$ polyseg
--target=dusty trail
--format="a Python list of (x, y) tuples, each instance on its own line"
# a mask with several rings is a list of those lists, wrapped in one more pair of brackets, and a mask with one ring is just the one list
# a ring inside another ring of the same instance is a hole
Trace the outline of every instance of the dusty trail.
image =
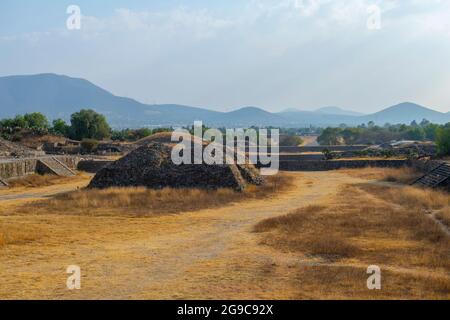
[[(41, 246), (38, 241), (25, 247), (10, 246), (0, 253), (1, 277), (7, 280), (0, 284), (0, 298), (85, 298), (89, 299), (104, 298), (135, 298), (139, 299), (152, 298), (292, 298), (291, 293), (283, 292), (282, 287), (289, 278), (289, 274), (283, 274), (269, 282), (257, 271), (286, 259), (286, 255), (260, 245), (256, 234), (252, 233), (252, 227), (262, 219), (280, 215), (323, 199), (335, 193), (341, 184), (361, 182), (361, 180), (337, 173), (293, 173), (297, 178), (292, 189), (270, 199), (257, 200), (231, 205), (223, 208), (149, 218), (41, 216), (38, 225), (51, 225), (52, 235), (47, 241), (51, 245)], [(65, 289), (66, 267), (74, 263), (82, 268), (82, 290), (73, 292)]]
[(27, 193), (14, 194), (0, 195), (0, 202), (3, 201), (11, 201), (29, 199), (39, 199), (52, 197), (61, 194), (77, 190), (77, 186), (67, 186), (65, 187), (53, 188), (48, 191), (27, 192)]
[(70, 192), (87, 186), (90, 180), (90, 175), (84, 175), (86, 176), (75, 177), (68, 180), (61, 184), (52, 185), (48, 186), (44, 186), (37, 188), (27, 188), (23, 187), (11, 189), (0, 189), (0, 205), (4, 202), (32, 199), (41, 199), (50, 197), (55, 196), (59, 194)]

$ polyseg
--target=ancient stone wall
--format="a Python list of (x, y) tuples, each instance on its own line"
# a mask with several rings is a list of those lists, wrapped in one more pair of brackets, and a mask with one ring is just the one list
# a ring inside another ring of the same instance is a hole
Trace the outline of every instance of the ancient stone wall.
[(324, 171), (335, 170), (345, 168), (353, 168), (376, 167), (386, 167), (397, 168), (410, 165), (407, 160), (334, 160), (330, 161), (280, 161), (280, 171)]
[(17, 178), (35, 173), (36, 171), (37, 159), (19, 159), (21, 160), (0, 161), (0, 178), (5, 180), (13, 178)]
[[(363, 145), (349, 145), (351, 146), (343, 145), (339, 145), (337, 146), (279, 146), (279, 153), (294, 153), (317, 152), (322, 152), (325, 150), (336, 152), (360, 151), (365, 149), (369, 146)], [(257, 148), (250, 147), (250, 151), (253, 152), (257, 151)]]
[[(4, 159), (0, 160), (0, 179), (6, 180), (11, 179), (18, 178), (32, 174), (37, 173), (38, 169), (38, 163), (39, 157), (34, 158)], [(62, 162), (71, 169), (77, 169), (77, 167), (79, 160), (77, 157), (65, 156), (55, 156), (58, 160)]]

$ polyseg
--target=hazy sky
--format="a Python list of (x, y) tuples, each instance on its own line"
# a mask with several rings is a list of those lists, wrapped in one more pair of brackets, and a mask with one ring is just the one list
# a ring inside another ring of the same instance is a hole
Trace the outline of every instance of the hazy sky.
[[(291, 108), (307, 110), (331, 105), (368, 113), (404, 101), (412, 101), (442, 111), (450, 111), (450, 0), (281, 0), (157, 0), (146, 1), (92, 0), (50, 1), (0, 0), (0, 75), (45, 73), (49, 72), (85, 78), (118, 95), (128, 96), (146, 103), (178, 103), (220, 110), (229, 110), (244, 106), (257, 106), (273, 111)], [(79, 5), (82, 15), (81, 30), (66, 29), (67, 7), (72, 4)], [(381, 29), (371, 29), (366, 25), (369, 18), (376, 25), (373, 4), (381, 9)]]

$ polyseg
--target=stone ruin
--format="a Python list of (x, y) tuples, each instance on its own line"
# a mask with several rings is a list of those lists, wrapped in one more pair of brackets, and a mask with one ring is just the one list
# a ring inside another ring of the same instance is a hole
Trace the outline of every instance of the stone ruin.
[(97, 188), (101, 189), (113, 187), (137, 187), (141, 186), (155, 189), (159, 189), (167, 187), (176, 188), (199, 188), (208, 189), (231, 188), (237, 191), (243, 191), (247, 184), (261, 185), (264, 181), (259, 174), (258, 170), (252, 165), (247, 163), (243, 165), (233, 164), (213, 165), (203, 164), (185, 164), (177, 165), (172, 162), (171, 155), (173, 145), (164, 139), (164, 143), (160, 141), (156, 142), (151, 141), (141, 146), (127, 155), (102, 169), (98, 172), (91, 182), (88, 188)]
[(45, 154), (44, 152), (35, 150), (19, 144), (9, 141), (0, 138), (0, 157), (8, 158), (31, 157), (41, 156)]

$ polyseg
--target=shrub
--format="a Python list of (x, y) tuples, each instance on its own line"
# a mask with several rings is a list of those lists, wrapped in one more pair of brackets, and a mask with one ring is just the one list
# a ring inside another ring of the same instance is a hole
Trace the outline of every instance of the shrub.
[(436, 139), (436, 143), (438, 148), (438, 154), (442, 156), (446, 155), (450, 155), (450, 125), (449, 127), (448, 124), (444, 127), (440, 128), (437, 129)]

